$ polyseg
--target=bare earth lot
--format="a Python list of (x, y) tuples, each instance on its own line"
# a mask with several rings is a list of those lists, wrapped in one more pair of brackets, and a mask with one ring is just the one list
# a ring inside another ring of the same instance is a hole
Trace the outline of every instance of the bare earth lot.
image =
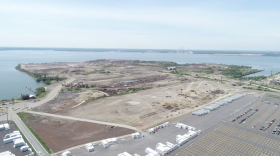
[[(35, 111), (58, 114), (75, 117), (103, 121), (122, 124), (133, 126), (141, 130), (151, 127), (166, 121), (175, 119), (182, 115), (193, 111), (196, 109), (200, 109), (207, 105), (234, 94), (245, 93), (250, 93), (254, 91), (232, 86), (235, 82), (220, 75), (220, 71), (228, 67), (219, 65), (197, 64), (193, 64), (177, 66), (177, 71), (186, 72), (182, 75), (172, 73), (175, 71), (166, 70), (166, 67), (173, 66), (173, 62), (168, 62), (113, 60), (98, 60), (89, 62), (71, 63), (29, 64), (22, 65), (23, 68), (32, 72), (47, 73), (54, 76), (73, 77), (77, 80), (72, 84), (64, 84), (64, 93), (60, 93), (57, 98), (43, 105), (33, 109)], [(94, 85), (94, 87), (84, 87), (79, 91), (67, 91), (70, 87), (78, 84), (79, 81), (89, 86)], [(210, 70), (215, 71), (211, 73), (204, 73)], [(222, 77), (223, 82), (219, 81)], [(137, 91), (132, 93), (133, 89)], [(101, 99), (93, 99), (98, 97)]]
[(53, 152), (57, 152), (71, 147), (83, 144), (108, 138), (121, 136), (133, 133), (135, 131), (128, 129), (122, 128), (96, 124), (92, 123), (78, 121), (59, 119), (52, 117), (35, 116), (27, 120), (28, 125), (29, 125), (46, 144)]
[[(256, 90), (257, 86), (254, 82), (231, 79), (221, 74), (222, 71), (228, 68), (227, 66), (212, 64), (192, 64), (180, 65), (170, 62), (141, 61), (123, 60), (94, 60), (96, 61), (80, 62), (50, 63), (46, 64), (22, 64), (20, 68), (37, 73), (46, 73), (47, 76), (56, 76), (76, 79), (72, 84), (65, 84), (65, 82), (56, 82), (63, 86), (63, 88), (56, 98), (44, 104), (31, 109), (35, 111), (56, 114), (73, 117), (107, 122), (128, 125), (135, 127), (141, 132), (145, 131), (149, 128), (167, 121), (171, 123), (177, 119), (182, 119), (190, 115), (192, 111), (200, 109), (215, 102), (235, 94), (253, 94), (258, 96), (262, 96), (267, 93), (260, 90)], [(50, 117), (36, 116), (28, 120), (28, 123), (54, 153), (74, 146), (108, 138), (126, 135), (135, 132), (128, 129), (78, 121), (61, 119)], [(279, 74), (272, 77), (276, 84), (279, 79)], [(274, 97), (278, 96), (278, 92), (269, 92), (269, 95)], [(246, 106), (246, 103), (240, 103), (240, 107)], [(172, 69), (176, 66), (176, 70)]]
[[(149, 89), (151, 90), (140, 91), (136, 93), (119, 96), (114, 96), (101, 99), (79, 106), (79, 107), (67, 109), (57, 112), (57, 114), (82, 118), (118, 123), (129, 125), (136, 127), (140, 130), (141, 129), (145, 129), (180, 115), (191, 111), (205, 104), (226, 96), (229, 96), (229, 94), (220, 94), (216, 95), (211, 93), (208, 93), (210, 88), (217, 88), (214, 83), (208, 83), (208, 85), (202, 85), (202, 82), (193, 82), (195, 83), (182, 84), (157, 88)], [(181, 92), (181, 88), (183, 94), (188, 94), (188, 97), (177, 95)], [(234, 91), (226, 90), (230, 95), (235, 93)], [(171, 105), (169, 107), (163, 106), (164, 102)], [(195, 89), (196, 93), (189, 90), (190, 88)], [(173, 104), (175, 103), (179, 106), (177, 107)], [(187, 87), (190, 85), (195, 85), (191, 87)]]

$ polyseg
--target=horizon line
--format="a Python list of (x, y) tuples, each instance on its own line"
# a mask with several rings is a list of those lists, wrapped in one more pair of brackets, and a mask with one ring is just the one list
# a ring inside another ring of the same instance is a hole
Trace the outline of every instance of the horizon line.
[[(0, 47), (0, 50), (33, 50), (31, 49), (40, 50), (68, 50), (66, 49), (73, 50), (106, 50), (106, 49), (111, 50), (171, 50), (176, 51), (181, 49), (177, 48), (179, 49), (168, 49), (146, 48), (83, 48), (65, 47)], [(280, 50), (225, 50), (227, 49), (221, 50), (212, 50), (214, 49), (204, 50), (197, 49), (189, 50), (189, 49), (185, 51), (246, 51), (250, 52), (254, 51), (259, 52), (280, 52)]]

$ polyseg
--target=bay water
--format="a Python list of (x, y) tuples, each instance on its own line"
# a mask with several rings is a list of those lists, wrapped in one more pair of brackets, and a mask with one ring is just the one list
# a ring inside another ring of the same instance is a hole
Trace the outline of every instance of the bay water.
[(273, 70), (273, 73), (280, 72), (280, 57), (260, 56), (229, 56), (221, 55), (199, 54), (191, 54), (169, 53), (152, 53), (130, 52), (95, 52), (73, 51), (62, 51), (40, 50), (4, 50), (0, 52), (0, 100), (4, 99), (19, 98), (21, 94), (34, 94), (28, 88), (35, 90), (36, 88), (45, 85), (41, 82), (37, 83), (34, 78), (31, 77), (26, 74), (16, 70), (15, 67), (20, 63), (39, 63), (62, 62), (78, 62), (94, 60), (99, 59), (118, 59), (133, 60), (156, 61), (170, 61), (175, 62), (180, 64), (193, 63), (213, 63), (220, 64), (239, 65), (250, 66), (256, 69), (261, 69), (265, 71), (249, 75), (252, 76), (263, 75), (267, 76), (271, 74), (271, 70)]

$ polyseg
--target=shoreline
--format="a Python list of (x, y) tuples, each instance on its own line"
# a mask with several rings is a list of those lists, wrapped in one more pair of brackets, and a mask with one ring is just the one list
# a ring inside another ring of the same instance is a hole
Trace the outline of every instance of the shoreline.
[(263, 56), (266, 54), (211, 54), (214, 55), (218, 55), (231, 56)]
[[(38, 82), (38, 77), (37, 78), (35, 74), (36, 74), (38, 73), (34, 73), (30, 72), (29, 71), (22, 68), (21, 69), (21, 64), (17, 65), (15, 68), (16, 70), (26, 74), (31, 77), (34, 78), (35, 81)], [(45, 87), (52, 84), (54, 82), (49, 83), (51, 84), (46, 83), (42, 80), (39, 81), (40, 83), (40, 81), (45, 85), (41, 86), (41, 87)], [(45, 97), (48, 93), (48, 91), (44, 91), (47, 92), (41, 97), (37, 99), (41, 99)], [(40, 88), (40, 87), (37, 88), (36, 88), (34, 93), (36, 96), (36, 100), (37, 98), (36, 92), (38, 90), (36, 89)], [(67, 78), (59, 78), (63, 80), (56, 81), (58, 82), (60, 81), (67, 80)], [(42, 92), (40, 95), (43, 94)], [(18, 98), (21, 99), (21, 98), (22, 97)], [(43, 74), (38, 74), (41, 75)], [(51, 81), (53, 81), (52, 79)]]

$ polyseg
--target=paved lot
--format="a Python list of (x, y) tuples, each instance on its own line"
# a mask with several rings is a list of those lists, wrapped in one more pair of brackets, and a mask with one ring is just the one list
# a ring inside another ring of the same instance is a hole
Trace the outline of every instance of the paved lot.
[[(198, 140), (206, 134), (212, 131), (222, 124), (229, 123), (230, 118), (232, 118), (236, 116), (245, 110), (251, 107), (262, 100), (254, 96), (248, 95), (235, 101), (230, 104), (223, 106), (217, 110), (211, 112), (211, 113), (204, 116), (195, 116), (190, 114), (183, 117), (173, 122), (172, 122), (171, 126), (160, 130), (154, 134), (145, 134), (145, 138), (135, 139), (130, 138), (123, 141), (119, 140), (119, 144), (111, 146), (105, 149), (102, 145), (96, 147), (96, 151), (88, 153), (83, 146), (79, 149), (71, 150), (72, 154), (76, 156), (90, 155), (111, 156), (115, 156), (121, 153), (126, 151), (131, 154), (137, 153), (141, 155), (146, 155), (145, 148), (149, 147), (153, 149), (155, 148), (156, 144), (160, 142), (164, 143), (168, 142), (175, 143), (175, 139), (177, 134), (183, 134), (187, 133), (187, 130), (177, 129), (173, 124), (173, 123), (180, 122), (197, 128), (203, 131), (203, 134), (184, 145), (180, 147), (169, 155), (173, 156), (177, 154), (179, 155), (183, 153), (177, 153), (184, 150), (188, 147), (197, 140)], [(204, 152), (198, 148), (189, 149), (188, 150), (196, 151), (197, 153)]]
[[(27, 151), (22, 153), (23, 152), (21, 152), (19, 147), (15, 148), (13, 147), (13, 143), (6, 144), (2, 143), (4, 142), (2, 141), (5, 135), (13, 132), (14, 131), (18, 130), (18, 129), (15, 124), (10, 124), (10, 128), (11, 128), (10, 130), (6, 130), (0, 131), (0, 140), (1, 138), (0, 144), (1, 148), (0, 149), (0, 154), (1, 152), (10, 151), (17, 156), (24, 156), (29, 154), (31, 152)], [(3, 124), (7, 122), (5, 122), (0, 122), (0, 124)], [(27, 143), (26, 139), (24, 137), (25, 142)]]
[[(271, 134), (272, 130), (280, 121), (279, 107), (274, 105), (275, 102), (280, 101), (277, 99), (265, 98), (256, 100), (253, 104), (246, 107), (241, 111), (234, 114), (225, 121), (210, 129), (200, 136), (191, 142), (187, 143), (187, 147), (177, 153), (178, 156), (193, 155), (209, 155), (213, 156), (220, 155), (237, 155), (235, 156), (244, 155), (263, 155), (278, 156), (280, 152), (280, 136), (275, 134)], [(259, 108), (259, 111), (253, 115), (243, 123), (239, 124), (239, 120), (240, 121), (245, 118), (248, 114), (237, 120), (237, 122), (231, 122), (232, 120), (246, 110), (247, 110), (251, 107), (253, 107), (252, 111)], [(267, 126), (272, 119), (276, 119), (276, 121), (267, 131), (263, 131), (259, 130), (259, 126)], [(268, 104), (263, 101), (270, 101), (270, 104)], [(251, 127), (256, 125), (256, 128)]]

